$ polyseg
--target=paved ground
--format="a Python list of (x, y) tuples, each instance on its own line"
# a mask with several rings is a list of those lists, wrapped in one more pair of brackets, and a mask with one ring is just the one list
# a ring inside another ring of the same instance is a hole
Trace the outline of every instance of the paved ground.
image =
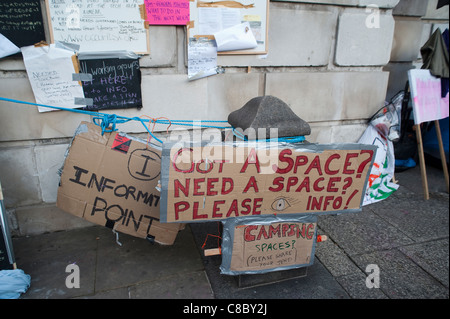
[[(395, 175), (401, 187), (393, 196), (379, 203), (365, 206), (361, 213), (318, 217), (319, 233), (328, 235), (329, 240), (317, 244), (314, 265), (289, 274), (290, 279), (243, 289), (238, 287), (238, 277), (221, 275), (219, 269), (221, 256), (204, 257), (201, 248), (207, 233), (217, 234), (217, 223), (191, 224), (180, 232), (173, 246), (153, 245), (144, 240), (121, 234), (118, 245), (111, 230), (97, 226), (30, 237), (13, 238), (13, 243), (18, 267), (31, 276), (31, 286), (21, 299), (68, 298), (108, 299), (114, 298), (189, 299), (292, 299), (296, 298), (319, 299), (367, 299), (371, 298), (394, 299), (449, 299), (449, 196), (446, 191), (442, 170), (428, 166), (428, 176), (431, 198), (427, 202), (423, 198), (419, 167)], [(366, 266), (376, 264), (380, 270), (380, 288), (366, 288)], [(65, 267), (74, 263), (80, 267), (80, 288), (66, 288), (66, 279), (69, 274)], [(258, 278), (263, 282), (281, 280), (273, 275)]]

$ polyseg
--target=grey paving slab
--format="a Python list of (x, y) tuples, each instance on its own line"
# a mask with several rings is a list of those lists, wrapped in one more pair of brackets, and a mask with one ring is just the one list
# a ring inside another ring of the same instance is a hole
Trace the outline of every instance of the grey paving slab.
[(381, 289), (374, 287), (369, 288), (366, 284), (366, 280), (369, 273), (364, 273), (360, 271), (351, 274), (337, 277), (336, 279), (348, 293), (352, 299), (388, 299)]
[(394, 250), (380, 251), (354, 256), (353, 259), (360, 268), (365, 269), (370, 264), (374, 264), (378, 266), (380, 270), (380, 290), (388, 297), (394, 299), (444, 299), (449, 297), (448, 289), (429, 274), (408, 257), (395, 248)]
[(166, 279), (141, 283), (130, 287), (130, 298), (133, 299), (213, 299), (213, 294), (206, 275), (204, 271), (198, 271), (184, 274), (176, 274), (172, 277)]
[[(353, 274), (361, 272), (361, 271), (353, 262), (341, 248), (330, 238), (327, 240), (316, 244), (316, 248), (315, 255), (321, 262), (330, 273), (335, 277)], [(323, 234), (323, 230), (319, 230), (319, 234)]]
[(439, 240), (399, 247), (399, 250), (414, 261), (419, 266), (449, 289), (449, 238)]
[[(220, 255), (206, 257), (202, 256), (203, 263), (214, 293), (214, 297), (218, 299), (345, 299), (349, 298), (347, 293), (317, 258), (313, 265), (307, 268), (306, 276), (298, 278), (294, 278), (278, 282), (268, 282), (267, 284), (248, 288), (239, 288), (238, 281), (236, 276), (222, 275), (219, 268), (222, 260)], [(217, 234), (217, 227), (216, 223), (201, 223), (197, 224), (190, 224), (193, 233), (199, 250), (204, 243), (207, 234)], [(209, 241), (205, 247), (208, 248)]]
[(366, 206), (373, 212), (391, 225), (400, 230), (410, 238), (416, 242), (421, 242), (450, 236), (449, 235), (449, 219), (448, 194), (430, 193), (430, 199), (426, 200), (414, 193), (407, 193), (395, 194), (380, 203)]
[(407, 237), (403, 232), (375, 214), (365, 206), (360, 213), (347, 213), (339, 215), (329, 215), (319, 216), (318, 220), (318, 224), (321, 229), (330, 236), (333, 241), (350, 256), (360, 254), (367, 253), (378, 250), (385, 250), (404, 245), (413, 243), (413, 240)]
[[(97, 227), (88, 227), (81, 229), (51, 233), (37, 236), (14, 238), (13, 243), (18, 268), (23, 270), (27, 274), (31, 276), (31, 284), (26, 293), (21, 296), (25, 299), (38, 299), (69, 298), (94, 293), (94, 283), (96, 260), (97, 239), (99, 230)], [(80, 272), (80, 288), (67, 288), (65, 283), (66, 279), (70, 272), (66, 272), (66, 267), (74, 262), (79, 266)]]
[(159, 280), (172, 277), (176, 274), (187, 274), (191, 272), (195, 272), (203, 269), (199, 254), (193, 240), (192, 234), (188, 228), (179, 232), (173, 245), (167, 246), (156, 244), (152, 244), (146, 240), (123, 234), (119, 234), (119, 241), (123, 246), (119, 246), (107, 233), (105, 238), (99, 239), (99, 250), (97, 260), (96, 291), (102, 291), (120, 287), (127, 286), (143, 282)]

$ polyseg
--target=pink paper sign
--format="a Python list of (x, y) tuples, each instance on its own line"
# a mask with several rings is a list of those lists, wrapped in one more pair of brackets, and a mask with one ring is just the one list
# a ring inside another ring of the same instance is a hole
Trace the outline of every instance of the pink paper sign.
[(408, 72), (411, 88), (411, 92), (413, 100), (413, 107), (415, 124), (419, 124), (425, 122), (437, 120), (448, 117), (449, 115), (448, 95), (444, 98), (441, 97), (441, 80), (431, 75), (429, 70), (411, 70)]
[(189, 4), (189, 0), (145, 0), (145, 5), (147, 17), (146, 21), (151, 25), (185, 25), (189, 22), (190, 16)]

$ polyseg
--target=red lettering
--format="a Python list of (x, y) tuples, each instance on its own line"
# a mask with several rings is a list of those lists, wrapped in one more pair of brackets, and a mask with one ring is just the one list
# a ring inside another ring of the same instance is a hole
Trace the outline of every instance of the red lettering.
[(319, 182), (323, 181), (324, 179), (324, 177), (320, 177), (314, 182), (313, 186), (313, 190), (317, 192), (319, 192), (323, 190), (324, 188), (325, 187), (319, 186)]
[[(179, 220), (179, 213), (188, 210), (190, 206), (188, 202), (184, 201), (180, 202), (176, 202), (174, 205), (175, 216), (175, 220)], [(184, 205), (183, 206), (183, 207), (180, 206)]]
[(346, 158), (344, 164), (343, 174), (352, 174), (356, 171), (354, 170), (350, 170), (347, 168), (353, 164), (350, 161), (351, 158), (358, 157), (359, 154), (357, 153), (348, 153), (346, 156)]
[[(314, 235), (314, 224), (309, 224), (306, 228), (306, 238), (308, 239), (312, 239)], [(312, 231), (309, 230), (313, 229), (312, 230)]]
[(244, 190), (243, 193), (247, 193), (247, 192), (251, 186), (252, 187), (253, 187), (256, 193), (258, 193), (258, 188), (256, 180), (254, 176), (250, 177), (250, 178), (247, 184), (247, 185)]
[(251, 209), (251, 205), (248, 204), (248, 202), (251, 202), (251, 199), (247, 198), (242, 201), (241, 206), (243, 208), (245, 208), (245, 210), (240, 212), (242, 213), (240, 214), (246, 215), (250, 213)]
[(291, 186), (293, 186), (298, 182), (298, 178), (296, 176), (292, 176), (288, 178), (286, 190), (288, 193), (290, 190)]
[(234, 199), (227, 213), (226, 217), (230, 217), (230, 216), (233, 212), (235, 215), (235, 217), (237, 217), (239, 216), (238, 209), (237, 199)]
[(190, 179), (188, 178), (185, 180), (186, 184), (183, 188), (183, 185), (178, 179), (174, 180), (174, 197), (179, 197), (179, 191), (180, 189), (187, 198), (189, 195), (189, 189)]
[(203, 178), (197, 178), (199, 179), (194, 179), (194, 186), (193, 195), (196, 196), (203, 196), (204, 194), (203, 190), (201, 193), (199, 190), (201, 187), (202, 186), (198, 184), (201, 183), (202, 183), (206, 180)]
[(312, 169), (316, 169), (319, 175), (322, 175), (322, 171), (320, 165), (320, 158), (318, 154), (313, 160), (304, 174), (309, 174), (309, 173)]
[(273, 192), (278, 192), (282, 190), (283, 190), (284, 184), (283, 185), (284, 179), (284, 177), (276, 177), (273, 181), (273, 185), (277, 185), (277, 187), (269, 187), (269, 190)]
[(263, 199), (264, 198), (255, 198), (253, 204), (253, 208), (252, 215), (260, 215), (261, 213), (261, 211), (257, 211), (257, 209), (261, 207)]
[(298, 172), (297, 171), (298, 166), (302, 166), (307, 164), (308, 162), (308, 157), (304, 155), (300, 155), (296, 157), (294, 169), (294, 173)]
[(305, 177), (303, 181), (300, 185), (296, 190), (295, 192), (301, 192), (305, 187), (305, 191), (309, 193), (310, 191), (310, 182), (309, 177)]
[(225, 203), (224, 199), (219, 201), (214, 201), (212, 215), (213, 218), (221, 218), (222, 216), (221, 212), (220, 214), (216, 213), (220, 210), (219, 209), (217, 206)]
[(330, 175), (334, 175), (338, 173), (340, 171), (338, 170), (331, 170), (330, 167), (330, 163), (335, 159), (339, 159), (340, 157), (340, 155), (338, 154), (332, 154), (327, 160), (325, 164), (325, 165), (324, 169), (326, 174)]
[[(225, 195), (231, 192), (232, 191), (234, 186), (233, 179), (229, 178), (223, 178), (222, 181), (222, 185), (221, 194), (224, 195)], [(226, 190), (226, 185), (229, 184), (229, 188), (227, 189)]]
[[(248, 166), (248, 164), (255, 164), (256, 168), (258, 173), (260, 173), (260, 166), (259, 162), (255, 149), (251, 149), (251, 150), (240, 172), (241, 173), (245, 173), (246, 170)], [(250, 160), (250, 159), (252, 155), (254, 159)]]
[(244, 232), (244, 237), (245, 241), (249, 242), (250, 241), (254, 241), (255, 239), (255, 235), (253, 235), (252, 236), (251, 231), (256, 229), (259, 227), (255, 225), (249, 225), (251, 226), (246, 226)]
[(218, 194), (218, 192), (217, 191), (213, 191), (214, 185), (212, 184), (218, 182), (219, 179), (217, 178), (208, 178), (207, 181), (207, 196), (213, 196)]
[(190, 169), (185, 169), (185, 170), (177, 168), (176, 161), (178, 157), (184, 150), (188, 150), (193, 153), (193, 149), (192, 148), (188, 149), (187, 148), (183, 148), (179, 150), (174, 154), (174, 158), (172, 159), (173, 167), (175, 170), (175, 171), (183, 173), (190, 173), (194, 171), (194, 168), (195, 164), (193, 163), (191, 163), (191, 165)]
[[(206, 162), (202, 159), (201, 161), (197, 163), (196, 168), (197, 172), (202, 173), (200, 174), (205, 174), (210, 172), (213, 168), (213, 163)], [(200, 164), (205, 162), (206, 163), (205, 166), (206, 169), (204, 170), (200, 169)]]
[(287, 167), (283, 169), (280, 168), (275, 164), (274, 163), (272, 167), (275, 172), (275, 173), (284, 174), (290, 171), (291, 170), (294, 163), (293, 159), (288, 156), (286, 158), (285, 155), (292, 155), (292, 150), (288, 149), (285, 149), (281, 151), (279, 155), (279, 161), (285, 163), (287, 163)]
[(329, 180), (327, 188), (327, 192), (338, 192), (338, 188), (334, 187), (336, 182), (337, 182), (341, 181), (341, 177), (331, 177)]
[(208, 215), (207, 214), (203, 214), (199, 215), (198, 212), (198, 208), (199, 204), (198, 202), (194, 202), (193, 213), (193, 220), (200, 219), (207, 219), (208, 217)]

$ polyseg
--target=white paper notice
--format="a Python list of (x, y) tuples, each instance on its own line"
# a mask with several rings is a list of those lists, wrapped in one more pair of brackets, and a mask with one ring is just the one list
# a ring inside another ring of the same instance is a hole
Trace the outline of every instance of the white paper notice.
[(1, 58), (20, 52), (20, 50), (17, 46), (4, 36), (5, 35), (0, 34), (0, 58)]
[(241, 23), (240, 10), (236, 8), (205, 8), (201, 7), (198, 11), (199, 34), (204, 35), (211, 35), (222, 30), (233, 26)]
[(209, 76), (214, 75), (218, 73), (217, 66), (217, 49), (213, 42), (213, 41), (202, 39), (197, 40), (190, 40), (188, 48), (188, 80), (194, 80)]
[(248, 22), (246, 22), (226, 29), (214, 34), (215, 39), (217, 44), (217, 51), (228, 51), (248, 49), (252, 49), (257, 47), (257, 42), (253, 34)]
[[(31, 46), (22, 47), (21, 49), (26, 69), (37, 104), (43, 104), (53, 106), (68, 108), (79, 108), (86, 105), (79, 105), (74, 103), (75, 98), (84, 98), (84, 93), (82, 87), (78, 82), (72, 80), (72, 74), (76, 72), (72, 61), (73, 51), (61, 48), (57, 48), (54, 43), (48, 46), (37, 47)], [(39, 106), (39, 112), (53, 111), (54, 109)]]

